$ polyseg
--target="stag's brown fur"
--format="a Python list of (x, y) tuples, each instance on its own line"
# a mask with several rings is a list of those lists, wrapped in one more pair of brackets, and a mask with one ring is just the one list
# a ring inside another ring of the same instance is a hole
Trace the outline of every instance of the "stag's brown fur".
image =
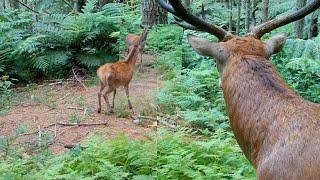
[[(129, 109), (132, 109), (132, 105), (129, 98), (129, 84), (131, 80), (132, 79), (138, 52), (138, 45), (134, 45), (130, 52), (128, 57), (124, 60), (113, 63), (108, 63), (101, 66), (97, 71), (97, 75), (99, 79), (100, 86), (100, 90), (98, 94), (98, 103), (99, 101), (98, 113), (102, 112), (101, 111), (101, 96), (103, 96), (105, 100), (107, 105), (108, 111), (110, 114), (113, 110), (114, 106), (114, 101), (116, 93), (116, 89), (121, 86), (123, 86), (125, 90), (127, 96)], [(112, 92), (114, 92), (112, 106), (110, 107), (109, 103), (108, 94)]]
[(237, 37), (221, 43), (229, 53), (229, 57), (226, 63), (222, 76), (222, 87), (232, 129), (239, 144), (246, 156), (257, 170), (257, 179), (320, 179), (320, 105), (305, 100), (294, 92), (281, 78), (264, 53), (264, 43), (260, 40), (249, 37)]

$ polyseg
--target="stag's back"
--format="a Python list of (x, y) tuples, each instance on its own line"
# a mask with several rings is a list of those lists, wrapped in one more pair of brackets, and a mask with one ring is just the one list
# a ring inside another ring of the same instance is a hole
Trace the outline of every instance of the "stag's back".
[[(236, 48), (237, 52), (230, 51), (231, 57), (228, 61), (222, 76), (222, 86), (232, 128), (239, 144), (247, 157), (257, 169), (259, 179), (270, 179), (274, 178), (279, 179), (315, 179), (320, 178), (320, 105), (316, 104), (304, 99), (293, 91), (280, 77), (276, 70), (272, 65), (269, 60), (259, 53), (259, 44), (255, 43), (253, 47), (249, 45), (244, 50), (239, 52), (239, 48)], [(233, 44), (228, 43), (227, 47), (232, 48)], [(305, 177), (306, 173), (309, 177)]]

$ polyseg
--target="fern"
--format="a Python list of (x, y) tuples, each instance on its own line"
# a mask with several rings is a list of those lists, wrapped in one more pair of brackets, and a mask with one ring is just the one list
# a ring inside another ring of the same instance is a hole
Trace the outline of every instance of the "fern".
[(82, 10), (84, 14), (92, 12), (96, 6), (96, 5), (98, 2), (98, 0), (88, 0), (84, 6)]

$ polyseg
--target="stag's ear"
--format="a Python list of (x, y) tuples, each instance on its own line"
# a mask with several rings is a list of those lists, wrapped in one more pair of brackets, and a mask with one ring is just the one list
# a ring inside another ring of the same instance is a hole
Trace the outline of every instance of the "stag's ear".
[(189, 34), (188, 37), (188, 41), (196, 52), (200, 54), (205, 56), (209, 56), (214, 58), (220, 62), (223, 62), (227, 60), (228, 56), (228, 54), (221, 43), (214, 43), (207, 40), (206, 39), (197, 37)]
[(267, 56), (268, 57), (281, 51), (284, 46), (285, 42), (287, 38), (287, 37), (286, 33), (281, 33), (281, 34), (271, 37), (270, 39), (265, 42), (265, 52)]

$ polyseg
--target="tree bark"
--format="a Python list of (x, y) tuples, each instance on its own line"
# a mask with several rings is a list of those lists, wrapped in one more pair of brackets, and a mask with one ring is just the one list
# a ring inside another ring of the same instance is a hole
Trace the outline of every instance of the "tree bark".
[(2, 9), (6, 9), (5, 0), (2, 0), (0, 7)]
[(229, 12), (229, 32), (232, 32), (232, 9), (233, 3), (232, 5), (232, 0), (229, 0), (229, 6), (228, 4)]
[(84, 0), (76, 0), (74, 3), (74, 10), (77, 12), (82, 12), (82, 9), (85, 4), (86, 1)]
[[(295, 38), (303, 39), (304, 22), (304, 18), (301, 19), (295, 22), (295, 26), (294, 30)], [(296, 10), (297, 10), (305, 6), (306, 4), (306, 0), (297, 0), (296, 3)]]
[(257, 6), (257, 0), (253, 0), (252, 5), (252, 11), (251, 16), (252, 14), (251, 20), (252, 22), (250, 23), (254, 26), (256, 26), (256, 17), (255, 17), (257, 9), (256, 10)]
[(237, 21), (236, 34), (239, 35), (240, 33), (240, 27), (241, 13), (241, 0), (237, 0)]
[(226, 6), (229, 10), (229, 1), (231, 0), (224, 0), (225, 8)]
[(189, 8), (191, 3), (191, 0), (184, 0), (184, 3), (187, 8)]
[(142, 10), (143, 14), (142, 23), (143, 25), (152, 26), (158, 24), (167, 24), (168, 22), (167, 15), (167, 11), (166, 11), (162, 8), (160, 6), (157, 1), (158, 0), (143, 0), (142, 3)]
[(312, 15), (311, 18), (311, 20), (308, 31), (308, 39), (310, 39), (314, 37), (317, 37), (319, 32), (318, 25), (318, 19), (319, 13), (315, 11)]
[(6, 4), (4, 5), (8, 8), (12, 8), (17, 9), (19, 8), (19, 3), (17, 1), (13, 0), (6, 0), (5, 2)]
[(262, 22), (266, 22), (268, 20), (269, 14), (269, 0), (262, 0)]
[(250, 0), (245, 0), (245, 5), (246, 9), (245, 14), (246, 14), (245, 25), (246, 31), (249, 32), (250, 30), (250, 23), (251, 13)]

